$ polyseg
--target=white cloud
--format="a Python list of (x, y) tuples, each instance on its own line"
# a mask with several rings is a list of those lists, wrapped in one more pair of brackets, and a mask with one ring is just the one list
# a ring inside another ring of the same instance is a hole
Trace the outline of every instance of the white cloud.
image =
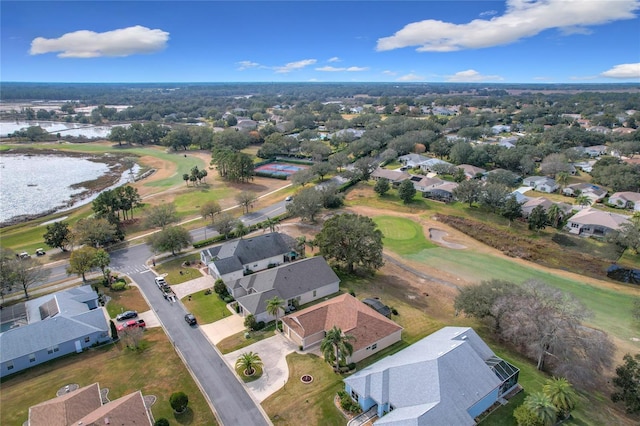
[(328, 58), (328, 62), (339, 62), (342, 60), (338, 57), (333, 57), (329, 59)]
[(368, 67), (354, 67), (356, 66), (348, 67), (338, 67), (328, 66), (324, 66), (322, 67), (316, 68), (316, 71), (333, 72), (356, 72), (365, 71), (369, 69)]
[(495, 10), (489, 10), (487, 11), (482, 12), (478, 15), (481, 17), (489, 16), (493, 16), (497, 14), (498, 12)]
[(397, 81), (401, 82), (420, 81), (424, 80), (424, 77), (413, 73), (412, 73), (405, 75), (398, 78)]
[(385, 70), (381, 73), (383, 74), (391, 76), (393, 76), (397, 75), (397, 72), (389, 70)]
[(632, 63), (628, 64), (624, 64), (616, 65), (612, 68), (602, 73), (601, 76), (604, 77), (622, 79), (640, 79), (640, 63)]
[(274, 67), (276, 73), (288, 73), (292, 71), (301, 69), (314, 64), (318, 61), (315, 59), (306, 59), (304, 60), (287, 63), (287, 65)]
[(472, 69), (470, 69), (465, 71), (461, 71), (447, 77), (447, 82), (476, 82), (497, 81), (501, 81), (505, 79), (501, 76), (495, 75), (483, 75)]
[(255, 62), (249, 61), (241, 61), (236, 64), (238, 64), (238, 68), (237, 69), (241, 71), (244, 70), (252, 68), (255, 68), (260, 66), (260, 64)]
[(614, 1), (604, 0), (541, 0), (537, 1), (527, 0), (507, 0), (506, 4), (507, 8), (505, 14), (488, 19), (476, 19), (468, 23), (458, 24), (436, 20), (426, 20), (409, 24), (391, 36), (377, 39), (377, 51), (384, 51), (418, 45), (417, 51), (427, 51), (442, 52), (491, 47), (515, 42), (521, 39), (534, 36), (545, 30), (557, 29), (575, 33), (579, 31), (584, 32), (586, 26), (600, 25), (619, 20), (635, 18), (635, 13), (640, 7), (640, 0), (618, 0)]
[(89, 58), (106, 56), (113, 57), (123, 57), (138, 54), (147, 54), (156, 52), (164, 49), (169, 38), (169, 33), (158, 29), (151, 29), (141, 26), (135, 26), (99, 33), (83, 30), (67, 33), (58, 38), (50, 39), (39, 37), (32, 40), (29, 54), (34, 55), (56, 52), (61, 52), (57, 56), (61, 58)]

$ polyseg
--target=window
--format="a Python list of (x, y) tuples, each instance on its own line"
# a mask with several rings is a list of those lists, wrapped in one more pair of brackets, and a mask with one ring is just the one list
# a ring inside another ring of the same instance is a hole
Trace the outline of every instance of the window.
[(84, 338), (84, 342), (87, 343), (91, 342), (90, 341), (90, 337), (88, 336)]
[(359, 396), (356, 392), (352, 390), (351, 392), (351, 396), (352, 398), (356, 403), (359, 402)]
[(375, 350), (377, 347), (377, 342), (375, 345), (374, 343), (371, 347), (372, 350)]
[(48, 354), (52, 354), (52, 353), (60, 351), (59, 350), (58, 344), (48, 348), (47, 350)]
[(35, 362), (36, 358), (34, 353), (33, 353), (29, 355), (29, 361), (30, 363)]
[(313, 297), (317, 297), (316, 296), (317, 291), (315, 290), (313, 290)]
[(6, 365), (7, 365), (7, 370), (12, 370), (14, 367), (13, 361), (8, 361)]

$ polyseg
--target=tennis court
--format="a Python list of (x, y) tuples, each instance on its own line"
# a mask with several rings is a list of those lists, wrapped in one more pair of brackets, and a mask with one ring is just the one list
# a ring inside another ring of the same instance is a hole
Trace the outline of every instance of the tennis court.
[(255, 168), (255, 171), (270, 174), (276, 176), (290, 176), (295, 173), (308, 167), (297, 165), (287, 164), (281, 163), (269, 163)]

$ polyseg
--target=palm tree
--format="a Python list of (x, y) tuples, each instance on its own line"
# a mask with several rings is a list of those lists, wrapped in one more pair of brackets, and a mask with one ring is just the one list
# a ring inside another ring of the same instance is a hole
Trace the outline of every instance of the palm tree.
[(273, 218), (269, 217), (265, 220), (264, 224), (269, 227), (270, 232), (275, 232), (277, 224), (278, 224), (278, 220), (277, 220)]
[(278, 330), (278, 316), (283, 307), (285, 301), (278, 296), (274, 296), (273, 298), (267, 300), (266, 311), (271, 315), (275, 316), (276, 320), (276, 330)]
[(567, 418), (576, 405), (577, 397), (572, 385), (567, 379), (561, 377), (557, 378), (548, 379), (543, 387), (544, 394), (549, 397), (550, 400), (557, 410), (559, 418)]
[(296, 250), (300, 255), (302, 258), (306, 257), (305, 255), (306, 241), (307, 243), (306, 236), (303, 235), (296, 238)]
[(542, 392), (536, 392), (526, 396), (524, 403), (538, 418), (542, 424), (546, 426), (553, 425), (557, 418), (557, 411), (550, 398)]
[(591, 200), (585, 195), (580, 195), (576, 197), (576, 203), (581, 206), (587, 206), (591, 204)]
[(340, 360), (346, 361), (347, 356), (353, 355), (353, 345), (349, 342), (355, 340), (354, 336), (343, 334), (341, 329), (335, 326), (327, 332), (323, 340), (322, 340), (320, 348), (326, 361), (329, 362), (335, 360), (335, 368), (338, 369)]
[(560, 185), (561, 189), (565, 189), (564, 188), (568, 182), (569, 176), (570, 176), (568, 172), (559, 172), (556, 176), (555, 181)]
[(548, 219), (551, 223), (554, 228), (558, 228), (558, 226), (562, 218), (562, 212), (560, 208), (557, 204), (553, 203), (549, 208), (547, 212), (547, 215)]
[(249, 376), (255, 373), (255, 369), (258, 367), (262, 367), (263, 363), (260, 357), (256, 353), (252, 352), (245, 352), (238, 358), (235, 364), (235, 368), (239, 369)]
[(242, 222), (238, 221), (235, 228), (235, 235), (240, 238), (241, 238), (241, 240), (244, 235), (248, 234), (249, 230), (246, 225)]

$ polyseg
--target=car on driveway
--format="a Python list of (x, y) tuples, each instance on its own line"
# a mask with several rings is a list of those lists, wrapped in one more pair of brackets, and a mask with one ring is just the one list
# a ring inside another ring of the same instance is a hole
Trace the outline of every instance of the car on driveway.
[(137, 318), (138, 314), (136, 311), (129, 310), (131, 311), (125, 311), (120, 314), (119, 313), (116, 317), (116, 320), (121, 321), (130, 319), (135, 318)]
[(117, 331), (121, 331), (125, 329), (138, 328), (140, 328), (144, 330), (146, 328), (146, 324), (144, 320), (142, 319), (133, 319), (120, 324), (117, 327)]
[(190, 313), (187, 313), (184, 317), (185, 321), (190, 325), (194, 325), (197, 324), (197, 321), (194, 315)]

